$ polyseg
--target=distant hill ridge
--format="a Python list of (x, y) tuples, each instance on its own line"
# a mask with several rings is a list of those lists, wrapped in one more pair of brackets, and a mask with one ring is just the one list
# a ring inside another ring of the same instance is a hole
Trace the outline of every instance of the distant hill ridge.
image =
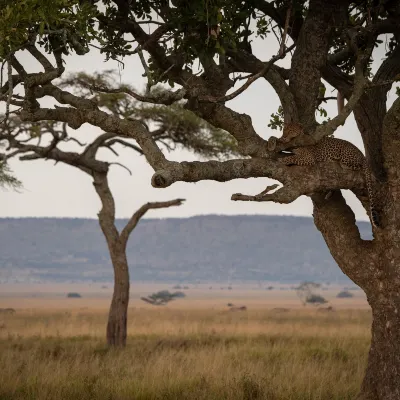
[[(287, 216), (243, 215), (232, 216), (220, 215), (203, 215), (186, 218), (143, 219), (131, 236), (128, 247), (128, 257), (132, 280), (176, 283), (185, 282), (229, 282), (267, 281), (296, 282), (304, 280), (339, 282), (348, 282), (347, 278), (336, 265), (322, 237), (315, 227), (311, 218)], [(0, 218), (0, 282), (29, 281), (55, 282), (78, 281), (111, 281), (112, 269), (105, 241), (97, 220), (77, 218)], [(364, 238), (371, 238), (369, 223), (359, 221), (360, 232)], [(119, 230), (127, 220), (118, 220)]]

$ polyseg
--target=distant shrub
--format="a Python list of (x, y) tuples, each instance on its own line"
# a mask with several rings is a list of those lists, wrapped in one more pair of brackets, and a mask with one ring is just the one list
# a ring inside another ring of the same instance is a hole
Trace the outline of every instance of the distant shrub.
[(173, 289), (181, 289), (182, 288), (181, 285), (178, 284), (178, 285), (173, 286)]
[(305, 299), (306, 303), (316, 305), (327, 303), (327, 301), (323, 296), (316, 294), (312, 294), (308, 296), (307, 295), (306, 301)]
[(176, 298), (181, 298), (186, 297), (186, 293), (178, 291), (173, 293), (171, 293), (167, 290), (163, 290), (158, 292), (157, 292), (147, 297), (141, 297), (141, 300), (153, 305), (165, 305)]
[(67, 298), (80, 298), (82, 297), (79, 293), (73, 292), (71, 292), (67, 294)]
[(338, 293), (336, 297), (339, 298), (350, 298), (354, 297), (354, 295), (348, 291), (342, 291)]

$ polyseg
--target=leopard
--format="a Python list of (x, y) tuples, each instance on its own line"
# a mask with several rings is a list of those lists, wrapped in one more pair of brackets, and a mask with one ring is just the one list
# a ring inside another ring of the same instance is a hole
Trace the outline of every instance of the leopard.
[(291, 122), (293, 123), (284, 123), (283, 132), (282, 131), (282, 136), (280, 139), (281, 142), (286, 143), (290, 142), (292, 139), (305, 133), (304, 130), (303, 125), (299, 123)]
[(376, 200), (373, 188), (372, 174), (366, 159), (361, 151), (354, 145), (347, 141), (330, 136), (324, 138), (315, 144), (307, 146), (294, 148), (289, 150), (295, 155), (290, 155), (285, 157), (279, 158), (279, 161), (285, 165), (312, 166), (319, 162), (325, 162), (329, 160), (338, 161), (344, 166), (352, 170), (363, 170), (369, 200), (371, 224), (376, 228), (380, 227), (380, 221), (379, 214), (376, 207)]
[(268, 140), (268, 147), (269, 151), (274, 151), (278, 142), (278, 141), (282, 143), (287, 143), (289, 142), (296, 137), (301, 135), (305, 133), (303, 126), (299, 123), (291, 122), (293, 123), (283, 123), (283, 127), (282, 136), (279, 138), (274, 137), (276, 136), (271, 136)]

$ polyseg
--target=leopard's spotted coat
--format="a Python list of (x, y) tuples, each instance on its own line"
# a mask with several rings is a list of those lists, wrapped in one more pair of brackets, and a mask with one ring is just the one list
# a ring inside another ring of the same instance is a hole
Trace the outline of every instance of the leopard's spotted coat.
[(314, 145), (291, 149), (294, 155), (281, 158), (280, 161), (287, 165), (311, 166), (316, 163), (331, 160), (337, 161), (349, 168), (355, 170), (363, 170), (370, 204), (370, 214), (372, 225), (379, 228), (379, 216), (376, 210), (376, 202), (373, 188), (371, 171), (363, 154), (355, 145), (347, 141), (331, 137), (326, 137)]

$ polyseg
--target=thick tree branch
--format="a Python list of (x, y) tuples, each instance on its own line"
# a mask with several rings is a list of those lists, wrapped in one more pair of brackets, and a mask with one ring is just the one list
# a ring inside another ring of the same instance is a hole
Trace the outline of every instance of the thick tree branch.
[(130, 235), (133, 230), (137, 225), (139, 221), (145, 214), (148, 210), (153, 209), (168, 208), (174, 206), (180, 206), (186, 199), (174, 199), (174, 200), (159, 202), (149, 202), (140, 207), (132, 216), (126, 225), (121, 232), (120, 237), (120, 241), (125, 249), (127, 242)]
[(238, 147), (241, 154), (248, 156), (259, 157), (268, 156), (268, 142), (260, 137), (256, 132), (252, 124), (252, 121), (250, 116), (246, 114), (241, 114), (233, 110), (222, 104), (217, 103), (210, 105), (203, 105), (196, 103), (198, 104), (193, 104), (188, 108), (217, 128), (223, 129), (231, 134), (238, 142)]
[(36, 98), (41, 98), (45, 96), (49, 96), (54, 98), (56, 100), (61, 104), (65, 104), (70, 105), (76, 108), (83, 109), (93, 109), (93, 110), (97, 109), (96, 103), (92, 100), (83, 98), (83, 97), (76, 96), (71, 93), (67, 91), (62, 90), (56, 86), (52, 84), (47, 84), (37, 89), (35, 94)]
[[(358, 285), (364, 287), (370, 283), (372, 275), (375, 271), (377, 263), (372, 251), (372, 243), (361, 239), (359, 230), (356, 224), (355, 216), (352, 210), (347, 204), (340, 191), (335, 191), (328, 201), (322, 194), (316, 194), (311, 197), (313, 202), (313, 214), (315, 225), (322, 234), (335, 260), (344, 273)], [(346, 251), (342, 251), (345, 247)]]
[(163, 165), (167, 162), (165, 157), (148, 131), (140, 121), (129, 119), (121, 119), (115, 116), (106, 113), (97, 109), (77, 109), (65, 107), (59, 107), (54, 109), (42, 108), (33, 112), (21, 111), (20, 118), (24, 121), (35, 122), (45, 120), (51, 120), (68, 123), (68, 125), (74, 129), (77, 129), (85, 123), (89, 123), (102, 129), (106, 132), (111, 132), (123, 137), (131, 138), (135, 139), (144, 153), (149, 164), (155, 169), (163, 168)]
[(299, 120), (304, 126), (306, 131), (313, 130), (316, 124), (315, 118), (316, 102), (319, 93), (321, 74), (321, 68), (326, 64), (332, 33), (334, 28), (347, 21), (347, 11), (348, 1), (344, 0), (336, 0), (328, 2), (321, 0), (310, 0), (308, 13), (302, 26), (296, 45), (296, 49), (292, 58), (292, 65), (290, 75), (289, 86), (295, 98), (299, 111)]
[[(243, 178), (266, 177), (282, 182), (285, 188), (279, 194), (281, 202), (291, 202), (302, 195), (310, 195), (315, 192), (339, 189), (364, 189), (364, 178), (362, 172), (344, 170), (337, 163), (329, 162), (312, 167), (288, 167), (278, 162), (264, 158), (254, 158), (245, 160), (232, 160), (221, 162), (214, 161), (202, 162), (185, 162), (179, 163), (171, 162), (166, 169), (156, 171), (152, 178), (152, 186), (159, 188), (167, 187), (178, 181), (193, 182), (204, 180), (226, 181)], [(275, 199), (260, 194), (255, 201), (272, 201)], [(235, 196), (234, 200), (252, 200), (248, 197), (243, 198)]]
[(38, 159), (49, 159), (76, 167), (89, 174), (90, 174), (94, 171), (101, 173), (106, 173), (108, 170), (108, 165), (107, 163), (84, 157), (77, 153), (63, 151), (54, 146), (52, 142), (49, 146), (42, 146), (30, 144), (24, 144), (10, 136), (4, 138), (9, 141), (11, 147), (18, 150), (13, 154), (14, 156), (21, 153), (34, 153), (25, 155), (19, 158), (23, 161)]

